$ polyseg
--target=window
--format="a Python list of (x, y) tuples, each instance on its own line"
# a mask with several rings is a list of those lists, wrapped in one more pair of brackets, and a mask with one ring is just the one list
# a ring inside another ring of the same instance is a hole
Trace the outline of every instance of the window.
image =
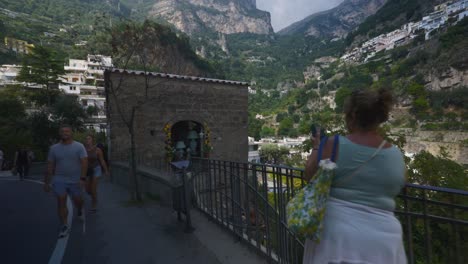
[(78, 82), (79, 80), (79, 78), (75, 77), (73, 77), (72, 80), (72, 82)]
[(86, 100), (82, 100), (82, 105), (84, 106), (88, 106), (88, 101)]

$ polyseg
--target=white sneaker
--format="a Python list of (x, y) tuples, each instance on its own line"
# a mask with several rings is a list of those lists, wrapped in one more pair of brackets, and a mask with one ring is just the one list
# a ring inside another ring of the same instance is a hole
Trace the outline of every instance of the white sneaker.
[(66, 237), (69, 233), (69, 227), (67, 225), (63, 225), (61, 229), (60, 228), (59, 238), (61, 238)]

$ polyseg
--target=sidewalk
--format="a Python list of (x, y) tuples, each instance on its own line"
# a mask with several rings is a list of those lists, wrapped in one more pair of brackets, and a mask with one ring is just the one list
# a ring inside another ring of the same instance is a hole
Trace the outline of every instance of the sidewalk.
[[(215, 264), (220, 263), (215, 255), (209, 250), (192, 234), (187, 234), (183, 232), (184, 227), (183, 223), (178, 222), (176, 216), (170, 208), (163, 207), (154, 202), (149, 202), (140, 207), (128, 203), (129, 193), (123, 189), (108, 182), (101, 181), (99, 189), (99, 206), (97, 215), (87, 215), (86, 232), (82, 242), (75, 241), (73, 247), (77, 244), (83, 244), (82, 248), (81, 263), (91, 264), (96, 263), (124, 264), (131, 263), (139, 264), (166, 263), (194, 264), (198, 263)], [(76, 256), (66, 255), (62, 263), (67, 263), (67, 259), (72, 259), (76, 261)]]

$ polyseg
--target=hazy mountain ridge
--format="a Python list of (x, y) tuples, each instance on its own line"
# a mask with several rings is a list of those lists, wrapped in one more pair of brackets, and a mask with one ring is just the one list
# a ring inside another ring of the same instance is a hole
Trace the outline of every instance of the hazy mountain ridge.
[(324, 37), (328, 37), (335, 38), (344, 36), (358, 26), (369, 16), (377, 12), (377, 10), (385, 4), (386, 0), (345, 0), (343, 3), (332, 9), (314, 14), (300, 21), (293, 24), (278, 32), (281, 35), (303, 34), (307, 36)]

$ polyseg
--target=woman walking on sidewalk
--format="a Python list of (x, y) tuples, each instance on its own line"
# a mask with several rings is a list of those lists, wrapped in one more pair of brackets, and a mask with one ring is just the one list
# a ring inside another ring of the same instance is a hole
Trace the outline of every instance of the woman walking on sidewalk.
[(90, 212), (95, 213), (97, 209), (97, 187), (99, 179), (102, 175), (102, 171), (104, 171), (105, 175), (108, 176), (108, 168), (106, 163), (104, 159), (102, 150), (95, 145), (94, 140), (94, 135), (87, 135), (85, 145), (88, 156), (88, 168), (87, 175), (88, 177), (86, 185), (86, 189), (87, 193), (91, 196), (92, 200), (92, 206)]

